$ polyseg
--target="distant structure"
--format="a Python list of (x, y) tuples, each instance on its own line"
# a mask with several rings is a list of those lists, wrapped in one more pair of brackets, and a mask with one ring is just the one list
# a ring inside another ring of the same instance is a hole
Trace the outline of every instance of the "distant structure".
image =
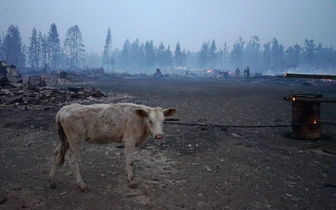
[(12, 64), (8, 66), (7, 65), (6, 61), (2, 60), (1, 62), (0, 60), (0, 75), (3, 76), (18, 76), (18, 73), (15, 65)]
[(158, 68), (156, 68), (156, 72), (152, 75), (155, 77), (162, 77), (163, 76), (160, 69)]

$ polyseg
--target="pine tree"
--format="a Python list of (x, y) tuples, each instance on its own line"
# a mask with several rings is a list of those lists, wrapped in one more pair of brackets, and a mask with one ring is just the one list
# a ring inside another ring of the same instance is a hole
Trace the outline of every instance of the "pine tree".
[(216, 66), (217, 60), (217, 48), (215, 40), (213, 40), (211, 45), (209, 49), (209, 61), (212, 67), (214, 68)]
[(250, 41), (248, 43), (245, 50), (244, 57), (245, 64), (248, 66), (252, 66), (255, 68), (260, 68), (260, 41), (258, 36), (252, 36)]
[(179, 42), (177, 42), (174, 53), (174, 56), (175, 66), (184, 66), (185, 64), (186, 58), (186, 54), (185, 50), (183, 51), (181, 51), (181, 47)]
[(103, 65), (105, 64), (107, 67), (107, 69), (110, 69), (110, 65), (112, 60), (112, 41), (110, 28), (108, 28), (108, 30), (105, 42), (103, 54)]
[(301, 50), (301, 48), (297, 43), (296, 45), (288, 47), (285, 53), (285, 59), (287, 66), (287, 68), (297, 68), (299, 66), (299, 62)]
[(8, 29), (7, 33), (3, 42), (3, 50), (4, 58), (8, 64), (9, 63), (14, 64), (20, 66), (25, 66), (25, 46), (26, 45), (22, 44), (20, 33), (18, 27), (13, 26), (15, 25), (10, 25)]
[(162, 67), (165, 66), (166, 52), (166, 50), (163, 42), (161, 42), (157, 50), (156, 54), (156, 58), (158, 66)]
[(299, 44), (295, 44), (294, 47), (294, 57), (296, 61), (297, 66), (299, 65), (301, 61), (300, 60), (301, 58), (302, 48)]
[(187, 57), (187, 53), (185, 49), (183, 49), (182, 54), (182, 64), (181, 62), (182, 66), (184, 66), (186, 65)]
[(335, 66), (336, 62), (336, 51), (334, 51), (332, 47), (323, 47), (321, 43), (319, 43), (316, 48), (316, 50), (315, 65), (319, 66), (321, 68), (326, 68), (329, 66)]
[(139, 68), (141, 61), (139, 60), (140, 56), (140, 41), (137, 39), (132, 43), (131, 48), (131, 66), (134, 68)]
[(209, 62), (209, 44), (205, 42), (202, 45), (201, 50), (199, 52), (198, 61), (200, 65), (200, 69), (207, 68), (207, 66)]
[(244, 46), (245, 42), (243, 41), (242, 37), (239, 37), (238, 41), (235, 42), (233, 46), (233, 48), (230, 54), (232, 62), (235, 67), (240, 65), (239, 64), (241, 63), (244, 50)]
[(30, 64), (31, 64), (33, 68), (37, 69), (39, 68), (39, 64), (41, 51), (41, 45), (39, 37), (37, 33), (37, 31), (35, 27), (34, 27), (32, 32), (32, 36), (30, 38), (30, 45), (28, 48), (28, 52)]
[(21, 46), (20, 60), (19, 65), (22, 66), (26, 66), (26, 57), (27, 53), (28, 49), (27, 51), (27, 47), (26, 45), (22, 43)]
[(3, 42), (1, 38), (1, 35), (0, 37), (0, 60), (4, 60), (4, 53), (3, 46)]
[(264, 69), (268, 70), (270, 68), (271, 62), (271, 53), (270, 42), (268, 42), (264, 44), (263, 57)]
[(221, 70), (223, 68), (227, 68), (229, 67), (228, 63), (229, 65), (229, 47), (227, 46), (227, 42), (224, 42), (223, 47), (224, 48), (220, 48), (219, 53), (219, 58), (220, 66)]
[(283, 68), (284, 64), (284, 49), (283, 45), (279, 44), (278, 40), (275, 38), (274, 37), (272, 41), (271, 54), (271, 67), (276, 71), (282, 68)]
[(139, 66), (141, 67), (145, 67), (145, 57), (146, 59), (145, 50), (145, 44), (143, 43), (140, 44), (139, 55), (139, 59), (138, 57), (139, 61)]
[(305, 48), (304, 46), (304, 59), (305, 63), (309, 65), (313, 65), (315, 61), (316, 53), (316, 48), (314, 42), (314, 40), (310, 40), (306, 39), (304, 41)]
[(64, 48), (70, 60), (70, 66), (78, 68), (81, 63), (84, 63), (85, 59), (85, 51), (82, 37), (81, 32), (77, 24), (68, 29), (65, 40), (64, 41)]
[(48, 39), (46, 34), (42, 35), (41, 31), (40, 33), (39, 31), (39, 37), (41, 45), (41, 60), (44, 65), (46, 65), (49, 61), (48, 56), (49, 58), (50, 51), (49, 46)]
[(170, 45), (168, 45), (165, 55), (165, 66), (172, 67), (173, 63), (173, 54), (171, 50), (170, 49)]
[(153, 40), (149, 41), (148, 43), (148, 40), (145, 44), (145, 61), (146, 67), (150, 68), (154, 67), (155, 59), (155, 51), (154, 47)]
[(124, 66), (129, 67), (130, 65), (129, 61), (130, 63), (131, 51), (131, 45), (129, 39), (127, 39), (124, 44), (123, 47), (122, 53), (121, 57), (122, 63)]
[(59, 33), (58, 35), (57, 27), (55, 23), (52, 23), (50, 27), (49, 33), (48, 36), (48, 46), (49, 52), (48, 50), (49, 55), (48, 56), (50, 60), (51, 64), (51, 68), (55, 70), (59, 64), (60, 60), (60, 50), (61, 52), (60, 44)]

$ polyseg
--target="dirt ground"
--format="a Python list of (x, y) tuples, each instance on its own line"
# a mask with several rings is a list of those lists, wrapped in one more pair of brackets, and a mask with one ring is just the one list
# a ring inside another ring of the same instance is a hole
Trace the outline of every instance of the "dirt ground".
[[(158, 79), (142, 78), (121, 78), (106, 82), (101, 82), (90, 85), (103, 91), (109, 96), (101, 100), (82, 101), (83, 103), (136, 102), (151, 106), (176, 107), (178, 111), (174, 118), (179, 120), (166, 123), (164, 129), (166, 137), (160, 141), (150, 139), (135, 151), (135, 178), (138, 185), (137, 189), (129, 189), (126, 177), (123, 149), (118, 148), (116, 144), (102, 145), (87, 144), (82, 148), (80, 165), (82, 175), (89, 189), (89, 193), (82, 193), (73, 177), (67, 162), (56, 175), (57, 189), (50, 189), (47, 180), (52, 158), (52, 153), (59, 142), (54, 118), (61, 105), (47, 106), (28, 106), (27, 110), (22, 107), (8, 106), (0, 106), (0, 209), (188, 209), (336, 209), (336, 126), (323, 126), (321, 140), (300, 140), (291, 138), (291, 102), (285, 101), (283, 97), (289, 97), (293, 94), (317, 93), (336, 98), (336, 84), (320, 83), (307, 86), (300, 80), (291, 80), (272, 78), (252, 79), (248, 82), (240, 79), (217, 80), (213, 78), (162, 78)], [(322, 102), (321, 119), (336, 121), (336, 104)], [(202, 126), (209, 123), (213, 126)]]

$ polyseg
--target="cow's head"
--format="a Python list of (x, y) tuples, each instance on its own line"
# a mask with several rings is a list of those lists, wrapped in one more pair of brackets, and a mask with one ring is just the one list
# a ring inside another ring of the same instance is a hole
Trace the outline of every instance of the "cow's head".
[(169, 117), (173, 116), (176, 112), (176, 109), (174, 108), (163, 109), (159, 108), (152, 108), (150, 109), (138, 109), (134, 112), (140, 117), (143, 118), (150, 130), (150, 131), (155, 139), (161, 139), (164, 137), (163, 132), (163, 125), (165, 118), (165, 117)]

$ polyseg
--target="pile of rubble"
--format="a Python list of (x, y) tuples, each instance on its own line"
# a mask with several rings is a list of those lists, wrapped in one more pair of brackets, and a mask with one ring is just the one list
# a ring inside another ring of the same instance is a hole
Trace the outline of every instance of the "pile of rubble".
[[(28, 76), (27, 82), (23, 82), (23, 78), (17, 71), (16, 66), (12, 65), (7, 65), (6, 61), (0, 61), (0, 106), (5, 106), (12, 105), (16, 106), (41, 105), (62, 105), (70, 102), (74, 102), (86, 100), (92, 101), (98, 98), (107, 97), (104, 93), (97, 89), (93, 88), (89, 90), (83, 88), (71, 87), (61, 89), (57, 87), (58, 82), (68, 81), (67, 72), (60, 72), (54, 78), (47, 74), (47, 69), (51, 70), (46, 64), (44, 68), (36, 73), (36, 76)], [(92, 72), (99, 75), (104, 73), (103, 69), (98, 69)], [(51, 84), (47, 84), (51, 81)]]
[(3, 89), (5, 88), (0, 89), (0, 105), (17, 105), (15, 106), (24, 105), (61, 105), (71, 101), (88, 100), (93, 100), (96, 98), (106, 97), (106, 95), (98, 89), (93, 88), (90, 90), (85, 89), (81, 87), (81, 88), (68, 87), (67, 89), (59, 89), (47, 87), (41, 87), (36, 89), (16, 88), (11, 88)]

